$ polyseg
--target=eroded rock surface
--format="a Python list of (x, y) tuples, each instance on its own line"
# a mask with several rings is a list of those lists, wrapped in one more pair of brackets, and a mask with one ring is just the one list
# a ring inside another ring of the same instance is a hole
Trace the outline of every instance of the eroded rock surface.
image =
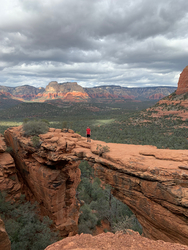
[(181, 74), (180, 73), (180, 77), (178, 83), (178, 87), (176, 91), (176, 94), (179, 95), (185, 93), (187, 93), (188, 91), (188, 66), (186, 66), (183, 70)]
[(88, 234), (77, 235), (73, 237), (69, 237), (53, 244), (47, 247), (45, 250), (99, 250), (103, 249), (104, 250), (156, 250), (188, 250), (188, 246), (172, 243), (165, 242), (161, 240), (155, 241), (145, 238), (136, 233), (129, 229), (127, 234), (119, 232), (115, 234), (111, 233), (103, 233), (96, 236), (92, 236)]
[[(37, 200), (45, 212), (55, 221), (56, 225), (64, 235), (74, 234), (76, 231), (79, 213), (79, 206), (76, 199), (76, 189), (80, 179), (80, 172), (78, 168), (79, 160), (83, 159), (92, 163), (97, 176), (113, 187), (113, 195), (129, 206), (136, 216), (143, 227), (143, 235), (151, 239), (159, 239), (171, 242), (177, 242), (188, 245), (188, 150), (178, 150), (158, 149), (153, 146), (131, 145), (110, 143), (106, 144), (100, 141), (92, 141), (87, 144), (86, 139), (75, 133), (64, 133), (59, 129), (50, 129), (48, 133), (40, 135), (41, 145), (39, 149), (33, 148), (30, 138), (26, 138), (22, 136), (22, 127), (9, 128), (5, 133), (6, 142), (11, 145), (14, 151), (17, 167), (23, 180), (25, 187), (26, 193)], [(97, 147), (98, 144), (109, 147), (110, 151), (100, 156)]]
[(17, 169), (19, 173), (19, 179), (22, 185), (22, 190), (25, 194), (27, 199), (31, 201), (37, 201), (39, 204), (43, 215), (48, 215), (54, 222), (57, 228), (60, 232), (62, 236), (74, 235), (77, 231), (79, 212), (79, 205), (76, 198), (76, 190), (80, 180), (80, 171), (78, 167), (79, 163), (74, 160), (78, 158), (71, 156), (68, 152), (74, 147), (77, 134), (75, 136), (71, 133), (61, 133), (61, 130), (50, 129), (49, 133), (40, 136), (42, 144), (38, 149), (34, 148), (30, 139), (22, 136), (22, 127), (11, 128), (5, 131), (5, 137), (8, 145), (12, 147), (14, 153), (13, 153)]
[(3, 191), (6, 192), (7, 198), (7, 199), (11, 199), (14, 200), (19, 199), (21, 192), (21, 185), (18, 179), (17, 172), (15, 165), (14, 159), (12, 157), (8, 152), (6, 152), (7, 147), (5, 141), (4, 142), (4, 138), (0, 133), (0, 191), (3, 192)]

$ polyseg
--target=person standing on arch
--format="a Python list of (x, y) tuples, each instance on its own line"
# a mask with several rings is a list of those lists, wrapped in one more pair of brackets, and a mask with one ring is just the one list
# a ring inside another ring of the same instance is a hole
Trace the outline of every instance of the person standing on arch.
[(90, 139), (91, 135), (91, 130), (88, 126), (86, 130), (87, 142), (91, 142), (91, 137)]

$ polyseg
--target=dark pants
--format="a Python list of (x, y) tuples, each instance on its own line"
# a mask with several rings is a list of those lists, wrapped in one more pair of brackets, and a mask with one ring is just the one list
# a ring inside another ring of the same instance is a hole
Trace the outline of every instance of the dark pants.
[(87, 134), (87, 141), (90, 141), (90, 134)]

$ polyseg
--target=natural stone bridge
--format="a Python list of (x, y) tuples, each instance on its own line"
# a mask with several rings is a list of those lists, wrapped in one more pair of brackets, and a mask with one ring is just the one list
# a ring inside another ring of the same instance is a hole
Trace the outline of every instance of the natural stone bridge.
[[(50, 128), (48, 133), (39, 136), (42, 142), (39, 149), (33, 148), (30, 139), (22, 136), (22, 126), (19, 127), (9, 128), (5, 133), (6, 144), (12, 147), (19, 180), (21, 184), (21, 188), (14, 192), (14, 195), (24, 191), (27, 197), (31, 200), (37, 200), (43, 212), (53, 219), (57, 227), (63, 235), (72, 235), (76, 233), (79, 214), (79, 204), (76, 198), (76, 189), (79, 183), (80, 179), (79, 161), (83, 159), (92, 163), (95, 170), (95, 175), (113, 187), (113, 195), (129, 206), (129, 207), (136, 216), (143, 228), (143, 235), (151, 239), (161, 239), (165, 241), (176, 242), (188, 245), (188, 150), (178, 150), (158, 149), (153, 146), (132, 145), (109, 143), (107, 144), (100, 141), (91, 141), (91, 143), (87, 143), (85, 138), (71, 131), (64, 133), (59, 129), (54, 129)], [(99, 157), (96, 144), (107, 145), (111, 150)], [(2, 173), (1, 175), (5, 182), (10, 180), (11, 171), (6, 175)], [(18, 185), (16, 178), (10, 185)]]

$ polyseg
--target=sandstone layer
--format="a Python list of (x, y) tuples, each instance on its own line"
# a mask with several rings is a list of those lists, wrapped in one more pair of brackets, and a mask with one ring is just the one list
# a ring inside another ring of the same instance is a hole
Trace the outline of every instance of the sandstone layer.
[[(7, 148), (3, 137), (0, 133), (0, 191), (3, 192), (3, 190), (7, 194), (6, 198), (14, 200), (19, 198), (21, 189), (20, 190), (21, 187), (17, 177), (14, 161), (10, 154), (6, 152)], [(5, 227), (4, 223), (0, 217), (0, 249), (5, 250), (10, 250), (11, 248), (11, 244), (9, 238), (5, 229)]]
[(6, 152), (7, 147), (4, 141), (4, 139), (2, 135), (0, 133), (0, 191), (3, 192), (3, 191), (6, 192), (7, 197), (5, 198), (14, 200), (19, 199), (21, 192), (21, 187), (20, 183), (18, 179), (17, 172), (15, 165), (14, 159), (12, 157), (8, 152)]
[(178, 83), (178, 87), (176, 91), (176, 94), (179, 95), (185, 93), (187, 93), (188, 91), (188, 66), (186, 66), (183, 70), (181, 74), (180, 73), (180, 77)]
[(22, 186), (22, 190), (25, 194), (27, 199), (31, 201), (37, 201), (39, 204), (43, 215), (49, 216), (54, 222), (57, 228), (62, 236), (69, 236), (77, 233), (77, 229), (79, 213), (79, 204), (76, 198), (76, 190), (80, 180), (80, 171), (78, 167), (78, 163), (65, 152), (71, 149), (77, 136), (80, 136), (76, 134), (71, 138), (72, 133), (65, 133), (69, 138), (65, 141), (65, 137), (61, 136), (61, 130), (50, 129), (50, 132), (44, 135), (41, 135), (42, 144), (39, 150), (32, 146), (31, 138), (22, 137), (22, 127), (11, 128), (5, 131), (5, 137), (8, 145), (12, 147), (13, 151), (13, 155), (19, 175), (19, 179)]
[(21, 127), (9, 128), (5, 133), (5, 137), (8, 144), (12, 146), (17, 168), (22, 178), (22, 183), (25, 187), (25, 193), (38, 201), (42, 209), (55, 221), (56, 225), (64, 235), (74, 234), (76, 231), (79, 213), (79, 205), (76, 199), (76, 189), (79, 182), (80, 171), (78, 170), (79, 160), (83, 159), (92, 163), (95, 170), (95, 175), (113, 187), (113, 195), (129, 206), (143, 227), (143, 235), (151, 239), (173, 242), (177, 242), (188, 245), (188, 150), (178, 150), (158, 149), (153, 146), (132, 145), (107, 143), (110, 151), (99, 156), (98, 145), (105, 146), (106, 144), (100, 141), (92, 141), (87, 144), (86, 139), (77, 134), (72, 131), (65, 133), (58, 129), (50, 129), (48, 133), (40, 135), (41, 145), (38, 149), (33, 148), (30, 138), (26, 138), (22, 136), (22, 127)]

